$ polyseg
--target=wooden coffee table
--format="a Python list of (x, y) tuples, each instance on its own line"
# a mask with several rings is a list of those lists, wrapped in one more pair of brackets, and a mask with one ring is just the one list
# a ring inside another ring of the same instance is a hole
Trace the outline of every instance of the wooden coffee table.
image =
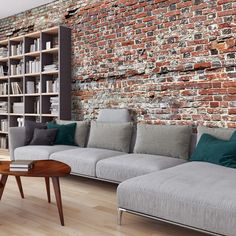
[(10, 171), (9, 168), (11, 161), (0, 161), (0, 172), (1, 176), (0, 185), (0, 200), (1, 200), (4, 189), (7, 179), (9, 175), (14, 176), (15, 176), (18, 187), (22, 198), (24, 198), (24, 195), (20, 176), (27, 177), (44, 177), (45, 179), (47, 194), (49, 204), (51, 202), (50, 191), (50, 184), (49, 180), (51, 177), (53, 185), (55, 194), (55, 196), (57, 205), (60, 218), (61, 225), (64, 226), (64, 220), (62, 206), (61, 194), (59, 181), (59, 177), (61, 177), (66, 176), (70, 174), (71, 168), (67, 165), (61, 162), (56, 161), (52, 160), (41, 160), (37, 161), (34, 161), (34, 167), (30, 170), (26, 172), (18, 171)]

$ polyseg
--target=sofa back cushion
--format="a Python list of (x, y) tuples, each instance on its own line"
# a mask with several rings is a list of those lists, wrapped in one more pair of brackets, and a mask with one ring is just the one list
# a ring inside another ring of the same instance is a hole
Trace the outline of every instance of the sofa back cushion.
[(128, 153), (129, 151), (132, 133), (132, 123), (128, 122), (120, 123), (112, 123), (91, 121), (91, 125), (89, 139), (88, 143), (88, 147), (97, 148), (101, 148), (119, 151)]
[(131, 122), (131, 117), (128, 109), (101, 109), (99, 112), (98, 116), (97, 121), (102, 122), (112, 122), (116, 123), (127, 122)]
[(198, 143), (203, 133), (208, 134), (214, 136), (216, 138), (228, 141), (229, 140), (230, 140), (232, 135), (236, 129), (230, 128), (211, 128), (203, 126), (198, 126), (197, 131), (197, 143)]
[(60, 124), (67, 124), (76, 123), (75, 138), (75, 143), (80, 147), (85, 147), (87, 143), (89, 132), (89, 122), (85, 121), (73, 121), (57, 120), (57, 123)]
[(189, 155), (189, 148), (190, 146), (192, 129), (188, 126), (168, 125), (156, 125), (138, 124), (137, 129), (137, 136), (134, 151), (136, 153), (153, 154), (174, 157), (184, 159), (188, 159)]

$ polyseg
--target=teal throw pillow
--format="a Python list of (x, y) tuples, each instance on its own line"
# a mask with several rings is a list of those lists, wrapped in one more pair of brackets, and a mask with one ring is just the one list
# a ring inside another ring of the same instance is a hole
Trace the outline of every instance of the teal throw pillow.
[(230, 140), (228, 141), (222, 140), (214, 137), (214, 136), (207, 134), (203, 134), (200, 139), (194, 152), (190, 158), (191, 161), (199, 161), (208, 162), (233, 168), (236, 168), (236, 132), (234, 132)]
[(53, 123), (48, 123), (47, 126), (48, 129), (57, 129), (57, 133), (56, 138), (54, 144), (57, 145), (71, 145), (75, 146), (76, 145), (75, 140), (75, 135), (76, 125), (78, 124), (74, 123), (62, 125), (57, 124)]

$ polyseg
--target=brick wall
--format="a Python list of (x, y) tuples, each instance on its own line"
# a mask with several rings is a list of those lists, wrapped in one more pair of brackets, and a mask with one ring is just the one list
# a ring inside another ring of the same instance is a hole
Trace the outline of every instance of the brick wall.
[(100, 108), (119, 107), (131, 109), (137, 120), (152, 123), (179, 124), (201, 124), (212, 126), (236, 127), (236, 4), (236, 0), (171, 0), (167, 1), (159, 0), (88, 0), (84, 1), (68, 0), (59, 0), (52, 3), (15, 16), (0, 20), (0, 38), (21, 34), (59, 24), (64, 24), (72, 28), (73, 48), (73, 79), (72, 83), (73, 115), (75, 119), (95, 118)]

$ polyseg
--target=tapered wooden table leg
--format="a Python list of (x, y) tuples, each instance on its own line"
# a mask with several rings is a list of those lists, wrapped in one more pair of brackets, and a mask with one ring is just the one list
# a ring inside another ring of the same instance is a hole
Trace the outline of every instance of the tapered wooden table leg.
[(20, 176), (15, 176), (18, 187), (22, 198), (24, 198), (24, 195), (22, 185)]
[(50, 182), (49, 177), (45, 177), (46, 190), (47, 192), (48, 202), (51, 203), (50, 190)]
[(62, 227), (63, 225), (64, 227), (64, 221), (63, 212), (62, 205), (61, 194), (59, 181), (59, 177), (52, 177), (52, 179), (55, 195), (56, 200), (59, 214)]
[(0, 201), (2, 197), (2, 196), (5, 186), (8, 176), (9, 175), (6, 175), (2, 174), (0, 182), (1, 183), (0, 190)]

